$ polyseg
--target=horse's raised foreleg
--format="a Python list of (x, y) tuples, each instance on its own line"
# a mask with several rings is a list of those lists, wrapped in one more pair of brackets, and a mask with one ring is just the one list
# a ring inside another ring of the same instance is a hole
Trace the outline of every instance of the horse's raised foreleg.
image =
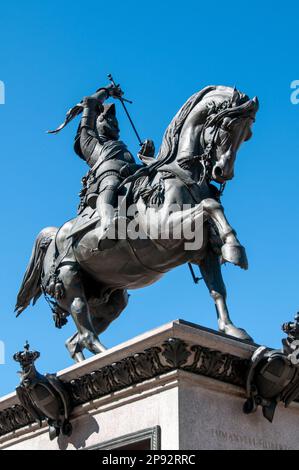
[(221, 271), (221, 266), (219, 260), (219, 256), (210, 249), (208, 249), (206, 257), (200, 263), (200, 269), (204, 280), (215, 303), (217, 314), (219, 331), (237, 338), (250, 341), (253, 341), (244, 329), (238, 328), (234, 325), (230, 318), (226, 300), (226, 290)]
[(244, 269), (248, 269), (248, 262), (245, 249), (240, 243), (237, 238), (235, 230), (231, 226), (225, 216), (223, 207), (220, 203), (215, 200), (211, 198), (207, 198), (202, 201), (203, 209), (210, 217), (213, 221), (218, 231), (220, 237), (223, 243), (222, 250), (222, 256), (223, 260), (234, 264), (239, 266)]

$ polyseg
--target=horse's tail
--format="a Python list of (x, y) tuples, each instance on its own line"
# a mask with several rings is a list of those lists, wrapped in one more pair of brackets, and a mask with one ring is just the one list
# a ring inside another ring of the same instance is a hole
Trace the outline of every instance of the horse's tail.
[(34, 305), (42, 293), (41, 286), (41, 277), (43, 266), (43, 262), (48, 248), (58, 230), (56, 227), (47, 227), (40, 232), (37, 237), (34, 244), (30, 260), (25, 273), (17, 298), (15, 310), (18, 316), (21, 312), (25, 310), (32, 300), (33, 305)]

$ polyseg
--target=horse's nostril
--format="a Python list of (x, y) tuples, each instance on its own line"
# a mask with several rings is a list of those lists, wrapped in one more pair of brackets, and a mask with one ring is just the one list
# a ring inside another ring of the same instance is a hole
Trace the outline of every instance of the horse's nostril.
[(214, 169), (214, 175), (217, 177), (222, 177), (223, 175), (223, 171), (221, 167), (217, 166)]

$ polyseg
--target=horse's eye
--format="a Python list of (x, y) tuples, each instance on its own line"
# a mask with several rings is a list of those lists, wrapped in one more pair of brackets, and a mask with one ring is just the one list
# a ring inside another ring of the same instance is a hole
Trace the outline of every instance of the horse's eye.
[(227, 118), (225, 118), (222, 122), (220, 126), (221, 129), (225, 131), (229, 131), (231, 127), (232, 120)]

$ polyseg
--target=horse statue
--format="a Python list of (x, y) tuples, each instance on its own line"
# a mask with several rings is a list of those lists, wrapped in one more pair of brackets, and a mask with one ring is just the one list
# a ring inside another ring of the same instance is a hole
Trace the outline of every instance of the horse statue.
[[(66, 321), (67, 316), (71, 315), (77, 328), (76, 333), (66, 341), (66, 346), (72, 358), (76, 361), (84, 360), (84, 348), (96, 354), (105, 350), (98, 337), (125, 308), (128, 301), (127, 290), (145, 287), (157, 281), (168, 271), (185, 263), (191, 263), (199, 267), (205, 283), (216, 305), (219, 331), (223, 333), (242, 340), (253, 341), (244, 329), (236, 327), (230, 318), (226, 300), (226, 290), (221, 272), (221, 264), (227, 261), (244, 269), (248, 268), (246, 253), (225, 216), (220, 200), (222, 190), (226, 182), (233, 178), (236, 155), (240, 145), (252, 136), (251, 127), (258, 109), (258, 98), (252, 99), (232, 87), (218, 86), (208, 86), (190, 97), (174, 117), (164, 135), (161, 147), (156, 157), (145, 157), (142, 166), (136, 166), (134, 172), (126, 172), (129, 164), (122, 158), (118, 160), (108, 159), (110, 166), (107, 171), (107, 160), (92, 161), (88, 179), (93, 181), (93, 189), (89, 193), (89, 202), (80, 206), (79, 215), (59, 228), (49, 227), (42, 230), (37, 237), (29, 263), (17, 299), (16, 310), (18, 316), (32, 301), (34, 305), (41, 294), (45, 295), (52, 308), (56, 326), (61, 327)], [(123, 174), (118, 190), (118, 204), (115, 210), (114, 236), (103, 238), (103, 229), (96, 202), (100, 192), (98, 184), (104, 172), (110, 176)], [(117, 127), (110, 105), (97, 121), (103, 134), (109, 135), (103, 145), (111, 149), (111, 141), (117, 142), (118, 137), (112, 133)], [(135, 210), (122, 216), (124, 205)], [(213, 181), (221, 185), (219, 190)]]

